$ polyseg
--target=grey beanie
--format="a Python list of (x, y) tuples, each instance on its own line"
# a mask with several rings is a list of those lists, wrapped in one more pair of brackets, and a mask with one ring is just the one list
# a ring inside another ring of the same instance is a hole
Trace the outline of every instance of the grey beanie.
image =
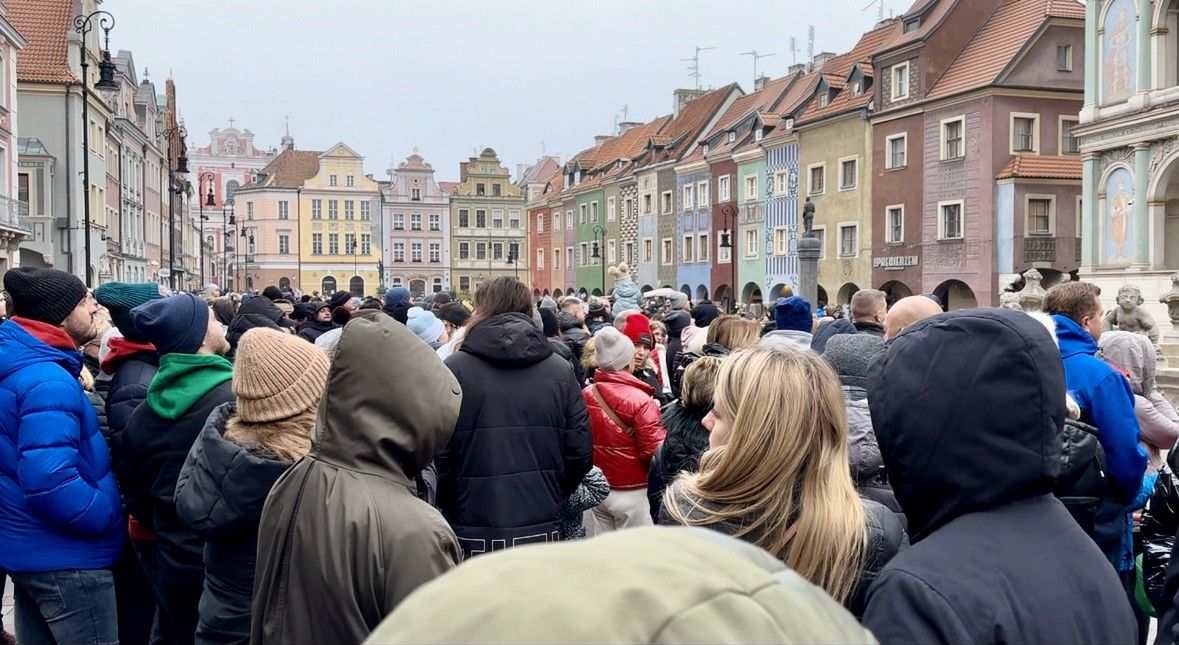
[(841, 334), (833, 336), (827, 341), (826, 348), (822, 355), (836, 371), (843, 385), (865, 388), (870, 365), (884, 345), (883, 340), (877, 336), (865, 333)]
[(631, 340), (615, 327), (606, 325), (593, 335), (594, 347), (599, 369), (606, 371), (625, 371), (630, 365), (635, 353), (635, 345)]

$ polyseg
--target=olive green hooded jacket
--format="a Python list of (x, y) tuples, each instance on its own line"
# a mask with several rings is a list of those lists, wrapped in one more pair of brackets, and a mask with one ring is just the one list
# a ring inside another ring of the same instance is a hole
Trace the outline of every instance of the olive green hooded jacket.
[(438, 449), (447, 443), (457, 420), (462, 396), (459, 383), (428, 347), (403, 325), (382, 314), (369, 319), (355, 318), (344, 329), (320, 405), (310, 453), (277, 480), (267, 499), (260, 522), (250, 643), (358, 643), (415, 588), (457, 565), (461, 558), (457, 540), (440, 513), (416, 496), (415, 474), (430, 463)]

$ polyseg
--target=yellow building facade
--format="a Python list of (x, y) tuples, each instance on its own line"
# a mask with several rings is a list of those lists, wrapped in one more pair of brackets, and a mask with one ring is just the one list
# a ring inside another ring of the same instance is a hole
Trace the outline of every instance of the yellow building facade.
[(301, 283), (304, 292), (327, 297), (339, 290), (349, 291), (356, 296), (381, 296), (378, 268), (381, 252), (380, 211), (380, 192), (377, 182), (364, 174), (363, 157), (342, 142), (318, 156), (318, 172), (304, 182), (299, 192), (300, 241), (299, 250)]

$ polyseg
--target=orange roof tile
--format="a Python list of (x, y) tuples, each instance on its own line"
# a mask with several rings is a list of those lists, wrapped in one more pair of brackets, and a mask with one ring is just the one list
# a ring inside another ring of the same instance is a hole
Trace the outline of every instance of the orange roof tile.
[[(704, 138), (711, 139), (733, 128), (751, 115), (769, 111), (775, 108), (786, 93), (794, 79), (793, 74), (769, 81), (762, 89), (736, 99), (724, 113), (711, 131), (706, 134)], [(744, 142), (744, 137), (731, 143), (724, 137), (711, 146), (710, 154), (732, 152)], [(699, 146), (685, 157), (685, 161), (703, 159), (703, 148)]]
[[(926, 13), (925, 17), (918, 28), (908, 33), (903, 33), (891, 41), (883, 44), (877, 49), (875, 53), (881, 52), (920, 40), (926, 36), (937, 27), (949, 12), (952, 7), (961, 0), (917, 0), (901, 18), (902, 22), (919, 14)], [(929, 7), (936, 3), (938, 5), (931, 10)]]
[(17, 76), (19, 81), (63, 83), (77, 80), (68, 63), (67, 33), (72, 29), (72, 2), (68, 0), (5, 0), (9, 21), (27, 40), (28, 46), (17, 55)]
[(319, 158), (324, 152), (288, 149), (283, 151), (260, 171), (262, 181), (258, 183), (249, 183), (238, 189), (239, 191), (257, 188), (297, 188), (302, 186), (304, 182), (314, 177), (319, 171)]
[(439, 181), (437, 183), (441, 191), (448, 195), (453, 195), (457, 191), (460, 186), (460, 182), (446, 181)]
[(716, 90), (710, 91), (690, 102), (660, 130), (659, 135), (653, 138), (662, 145), (666, 146), (674, 144), (672, 148), (658, 151), (650, 158), (643, 160), (644, 165), (659, 163), (683, 158), (686, 154), (691, 152), (696, 139), (701, 136), (703, 129), (721, 107), (732, 91), (742, 91), (737, 83), (731, 83)]
[[(872, 31), (865, 33), (855, 47), (848, 53), (830, 60), (822, 69), (824, 79), (837, 75), (828, 68), (838, 71), (839, 84), (827, 82), (838, 91), (827, 106), (820, 107), (820, 103), (817, 97), (810, 98), (806, 108), (798, 117), (798, 123), (810, 122), (860, 109), (867, 106), (871, 99), (872, 93), (862, 86), (860, 95), (853, 94), (852, 88), (845, 85), (853, 67), (883, 45), (901, 34), (903, 27), (900, 21), (892, 21)], [(870, 78), (872, 68), (870, 64), (863, 69)]]
[(999, 180), (1016, 178), (1033, 179), (1082, 180), (1082, 161), (1079, 155), (1050, 156), (1036, 155), (1015, 155), (1007, 165), (995, 177)]
[(932, 88), (926, 98), (932, 100), (987, 86), (995, 82), (1001, 73), (1028, 44), (1028, 42), (1049, 17), (1084, 18), (1084, 5), (1076, 0), (1007, 0), (992, 15)]

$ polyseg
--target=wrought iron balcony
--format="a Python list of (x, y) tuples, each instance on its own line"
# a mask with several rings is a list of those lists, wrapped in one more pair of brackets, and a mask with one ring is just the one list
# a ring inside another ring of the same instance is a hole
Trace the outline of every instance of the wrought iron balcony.
[(1046, 262), (1051, 263), (1056, 261), (1056, 245), (1057, 239), (1050, 237), (1037, 237), (1029, 236), (1024, 238), (1024, 262)]
[(17, 230), (21, 232), (31, 234), (31, 226), (29, 222), (28, 208), (28, 204), (5, 196), (0, 196), (0, 226)]

